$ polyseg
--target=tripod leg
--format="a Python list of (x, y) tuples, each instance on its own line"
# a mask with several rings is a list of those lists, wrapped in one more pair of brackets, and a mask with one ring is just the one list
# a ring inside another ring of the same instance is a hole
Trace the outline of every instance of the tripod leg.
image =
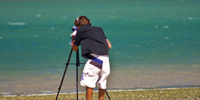
[(78, 66), (80, 66), (79, 53), (79, 48), (76, 52), (76, 88), (77, 96), (77, 100), (78, 100)]
[(77, 96), (77, 100), (78, 100), (78, 66), (76, 66), (76, 88)]
[(59, 93), (61, 89), (64, 78), (67, 70), (67, 68), (69, 64), (69, 63), (72, 53), (73, 50), (71, 48), (70, 54), (68, 60), (66, 64), (66, 69), (65, 67), (64, 73), (62, 77), (62, 79), (59, 87), (58, 90), (56, 98), (56, 100), (58, 99)]
[(111, 100), (106, 90), (105, 89), (106, 95), (107, 95), (109, 100)]

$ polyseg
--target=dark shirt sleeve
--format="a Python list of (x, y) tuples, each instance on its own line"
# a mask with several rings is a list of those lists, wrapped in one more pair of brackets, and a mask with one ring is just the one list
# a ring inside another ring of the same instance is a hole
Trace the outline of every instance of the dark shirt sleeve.
[(105, 38), (106, 40), (107, 38), (102, 28), (101, 28), (104, 36)]

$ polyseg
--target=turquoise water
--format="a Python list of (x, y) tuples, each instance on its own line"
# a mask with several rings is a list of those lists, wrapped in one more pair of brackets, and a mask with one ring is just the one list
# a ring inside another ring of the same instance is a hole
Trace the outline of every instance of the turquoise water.
[[(85, 15), (89, 17), (93, 25), (97, 26), (101, 26), (104, 30), (107, 37), (110, 41), (112, 45), (112, 49), (110, 51), (111, 73), (108, 82), (108, 89), (128, 89), (156, 87), (164, 87), (199, 86), (200, 70), (200, 20), (200, 1), (196, 0), (174, 0), (162, 1), (158, 0), (132, 1), (122, 1), (117, 1), (38, 1), (0, 1), (0, 91), (1, 95), (26, 94), (55, 93), (60, 83), (68, 56), (71, 48), (69, 44), (71, 31), (73, 25), (73, 21), (80, 15)], [(75, 92), (75, 66), (73, 64), (69, 66), (62, 89), (62, 92)], [(72, 54), (71, 63), (75, 63), (75, 53)], [(83, 68), (83, 64), (79, 68), (79, 78)], [(80, 58), (81, 62), (83, 63), (87, 60)], [(81, 92), (85, 90), (80, 87)]]

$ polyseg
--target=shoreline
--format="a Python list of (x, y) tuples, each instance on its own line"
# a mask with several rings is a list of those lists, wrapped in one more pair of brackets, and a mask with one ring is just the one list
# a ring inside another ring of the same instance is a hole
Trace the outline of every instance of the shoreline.
[[(137, 88), (133, 89), (135, 88), (127, 89), (108, 89), (107, 92), (118, 92), (129, 91), (133, 91), (131, 92), (136, 91), (142, 91), (157, 90), (166, 90), (181, 89), (196, 89), (194, 88), (200, 89), (200, 85), (196, 85), (198, 86), (178, 86), (174, 87), (176, 86), (173, 86), (169, 87), (171, 86), (161, 87), (156, 87), (152, 88), (154, 87), (144, 88)], [(10, 95), (6, 95), (6, 93), (5, 91), (5, 95), (0, 95), (0, 99), (2, 97), (10, 97), (25, 96), (44, 96), (57, 95), (57, 91), (56, 93), (51, 91), (50, 90), (48, 94), (48, 92), (44, 93), (34, 94), (21, 94), (23, 95), (18, 94)], [(71, 92), (59, 93), (59, 94), (63, 95), (72, 94), (76, 94), (76, 91)], [(77, 93), (85, 93), (85, 91), (80, 91)], [(98, 92), (98, 90), (94, 89), (94, 92)], [(2, 94), (4, 94), (3, 91)]]
[[(187, 87), (189, 88), (184, 87), (186, 88), (169, 88), (151, 89), (146, 89), (128, 90), (108, 90), (109, 97), (113, 100), (148, 100), (170, 100), (200, 100), (200, 87)], [(46, 95), (42, 94), (44, 95), (27, 95), (9, 96), (0, 96), (0, 100), (55, 100), (56, 96), (56, 94), (52, 94)], [(58, 100), (64, 100), (62, 99), (71, 100), (75, 100), (77, 96), (76, 97), (76, 93), (60, 93)], [(81, 92), (82, 93), (79, 93), (78, 99), (83, 100), (85, 99), (85, 93)], [(98, 91), (94, 91), (93, 95), (93, 99), (96, 100), (98, 99)], [(108, 98), (106, 94), (105, 93), (104, 100), (108, 100)]]

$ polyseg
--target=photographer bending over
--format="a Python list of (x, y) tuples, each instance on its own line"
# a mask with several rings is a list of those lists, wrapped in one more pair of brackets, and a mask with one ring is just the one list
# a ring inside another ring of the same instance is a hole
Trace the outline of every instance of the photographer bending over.
[(85, 86), (86, 88), (86, 100), (91, 100), (93, 95), (93, 88), (95, 88), (97, 83), (99, 90), (99, 100), (103, 100), (105, 92), (106, 87), (107, 79), (110, 73), (109, 53), (109, 49), (111, 48), (111, 44), (110, 43), (106, 37), (102, 28), (100, 27), (91, 26), (90, 20), (85, 16), (79, 16), (74, 22), (74, 23), (77, 28), (77, 33), (72, 43), (72, 47), (73, 51), (77, 51), (79, 45), (81, 45), (82, 53), (82, 57), (88, 59), (83, 70), (82, 77), (80, 82), (81, 86)]

